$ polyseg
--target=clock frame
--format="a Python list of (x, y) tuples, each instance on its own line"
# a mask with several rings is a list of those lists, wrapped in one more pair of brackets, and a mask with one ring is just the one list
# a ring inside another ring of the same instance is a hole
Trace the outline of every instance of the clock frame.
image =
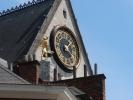
[(77, 68), (79, 64), (80, 60), (80, 49), (76, 38), (73, 32), (68, 28), (64, 26), (60, 26), (62, 27), (55, 27), (52, 31), (50, 35), (50, 46), (52, 51), (54, 51), (54, 52), (53, 56), (56, 62), (60, 67), (62, 69), (67, 72), (72, 72), (73, 68), (74, 65)]

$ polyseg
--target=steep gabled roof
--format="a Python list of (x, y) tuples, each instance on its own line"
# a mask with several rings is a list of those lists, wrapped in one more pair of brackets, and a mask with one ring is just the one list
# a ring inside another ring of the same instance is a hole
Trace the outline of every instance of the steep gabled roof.
[(33, 0), (33, 2), (27, 4), (21, 5), (20, 6), (15, 8), (16, 9), (7, 10), (7, 12), (0, 13), (0, 57), (8, 61), (14, 61), (20, 57), (26, 54), (28, 51), (36, 36), (42, 24), (46, 18), (46, 17), (50, 10), (55, 0), (36, 0), (38, 1)]
[(13, 72), (9, 70), (4, 66), (0, 64), (0, 84), (4, 83), (5, 85), (5, 83), (8, 84), (30, 84), (30, 83), (26, 81), (17, 75), (13, 73)]
[[(14, 10), (13, 8), (10, 12), (10, 10), (7, 10), (7, 12), (0, 13), (0, 57), (2, 57), (4, 59), (12, 62), (21, 57), (27, 54), (33, 54), (36, 50), (38, 46), (40, 43), (41, 39), (49, 25), (59, 5), (62, 0), (33, 0), (33, 2), (32, 3), (28, 3), (28, 5), (24, 4), (23, 6), (21, 5)], [(82, 46), (83, 54), (86, 63), (89, 69), (89, 74), (91, 75), (93, 74), (89, 60), (84, 46), (80, 31), (79, 30), (77, 22), (71, 5), (70, 0), (66, 0), (67, 5), (70, 12), (70, 17), (71, 15), (73, 25), (76, 32), (79, 37), (79, 41)]]

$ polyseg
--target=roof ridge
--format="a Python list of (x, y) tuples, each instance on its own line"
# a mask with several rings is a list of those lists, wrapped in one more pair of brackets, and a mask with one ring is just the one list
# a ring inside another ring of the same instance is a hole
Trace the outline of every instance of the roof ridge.
[(28, 82), (22, 78), (16, 75), (16, 74), (9, 70), (5, 67), (3, 66), (5, 65), (0, 64), (0, 68), (12, 75), (18, 79), (19, 79), (25, 83), (27, 84), (31, 84)]
[(12, 7), (9, 9), (4, 10), (1, 12), (0, 13), (0, 17), (11, 13), (17, 11), (18, 11), (25, 8), (38, 4), (43, 2), (47, 0), (31, 0), (33, 1), (28, 1), (28, 3), (24, 3), (14, 7)]

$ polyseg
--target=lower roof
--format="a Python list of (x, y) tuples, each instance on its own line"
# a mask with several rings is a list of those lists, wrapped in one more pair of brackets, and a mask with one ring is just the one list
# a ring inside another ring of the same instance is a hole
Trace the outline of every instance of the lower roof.
[(8, 84), (30, 84), (30, 83), (26, 81), (14, 73), (10, 70), (6, 68), (6, 67), (1, 64), (0, 65), (0, 85), (1, 83)]
[(52, 100), (50, 99), (55, 100), (77, 100), (75, 96), (71, 93), (67, 87), (63, 86), (51, 86), (35, 85), (23, 85), (7, 84), (0, 84), (0, 98), (9, 98), (24, 99), (48, 99)]

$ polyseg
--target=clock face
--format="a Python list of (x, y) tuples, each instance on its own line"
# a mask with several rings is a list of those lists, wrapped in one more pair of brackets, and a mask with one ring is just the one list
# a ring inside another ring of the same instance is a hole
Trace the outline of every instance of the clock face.
[(50, 44), (52, 45), (51, 47), (53, 48), (51, 48), (55, 53), (54, 52), (54, 57), (57, 63), (64, 69), (68, 71), (69, 69), (69, 71), (73, 69), (73, 66), (77, 66), (79, 62), (79, 55), (80, 57), (79, 51), (79, 47), (75, 38), (72, 32), (73, 31), (68, 30), (70, 29), (65, 28), (61, 28), (57, 29), (55, 32), (54, 30), (54, 35), (55, 36), (51, 37), (53, 41), (50, 42), (54, 42)]

